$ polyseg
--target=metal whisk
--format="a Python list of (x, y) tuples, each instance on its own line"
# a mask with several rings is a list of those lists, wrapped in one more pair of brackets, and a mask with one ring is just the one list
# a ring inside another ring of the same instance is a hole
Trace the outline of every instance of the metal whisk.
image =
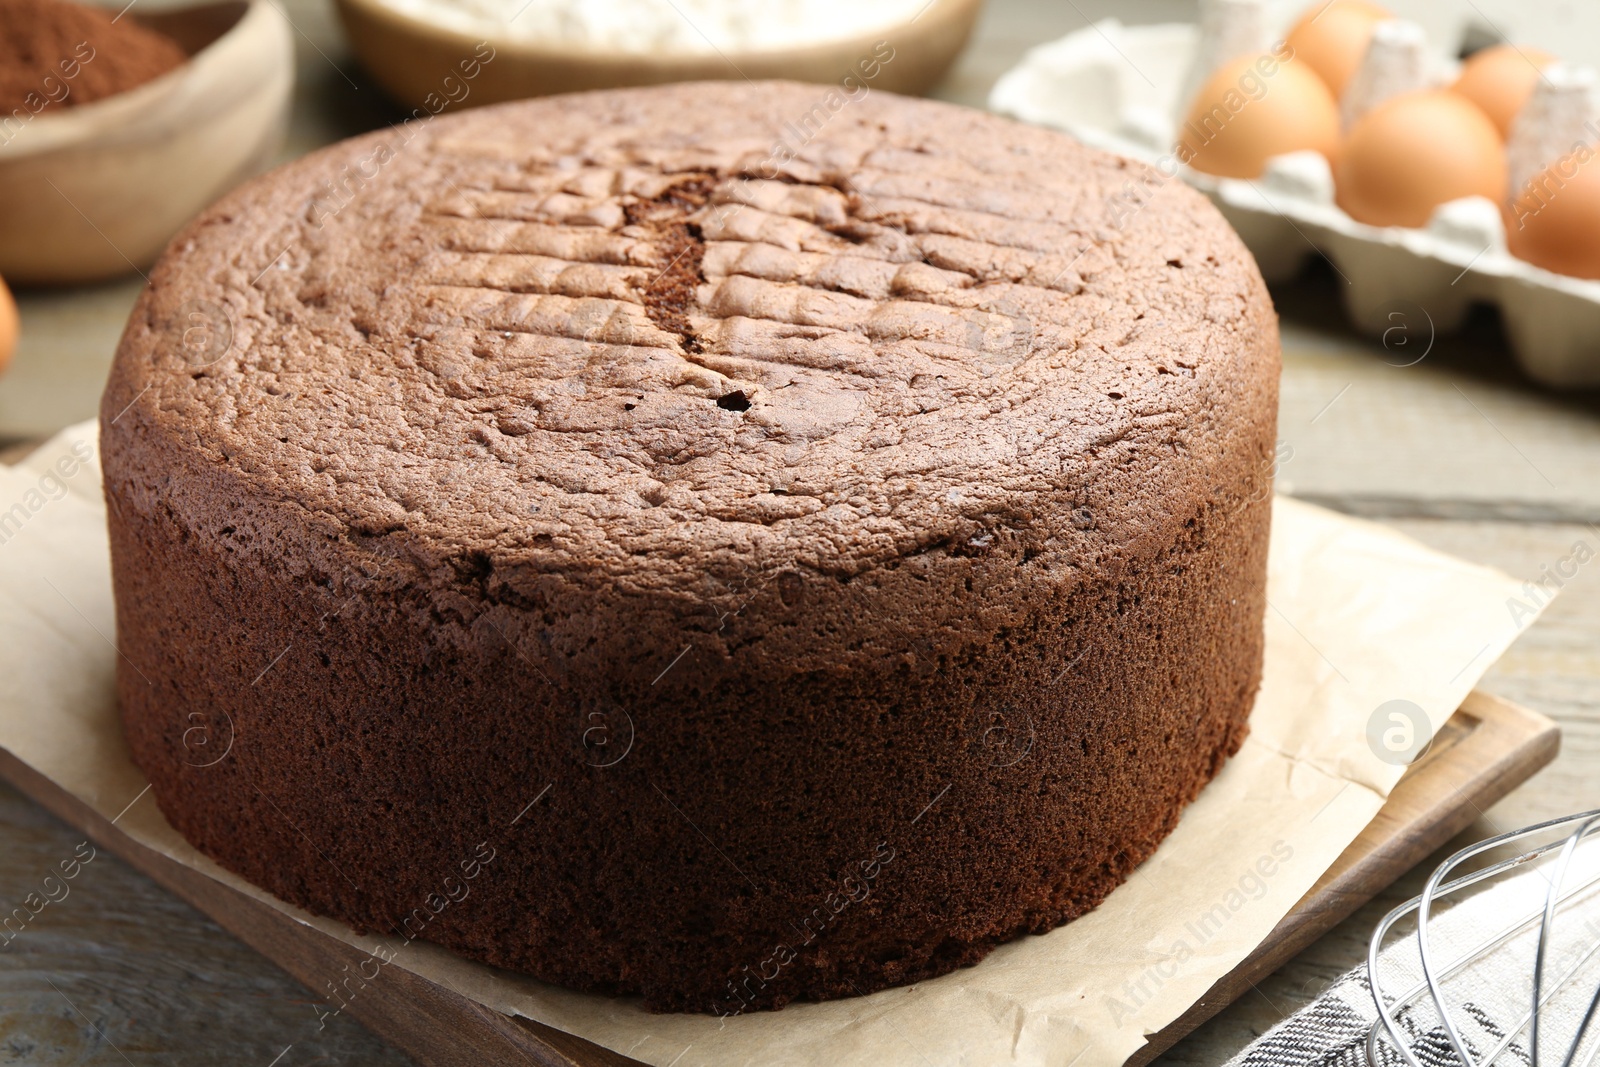
[[(1488, 839), (1454, 853), (1433, 872), (1420, 895), (1390, 912), (1377, 926), (1369, 948), (1367, 976), (1378, 1017), (1366, 1035), (1367, 1064), (1400, 1062), (1412, 1067), (1488, 1067), (1501, 1061), (1534, 1066), (1588, 1067), (1600, 1049), (1600, 1040), (1588, 1041), (1600, 1001), (1600, 982), (1579, 981), (1579, 976), (1600, 953), (1600, 910), (1580, 924), (1573, 913), (1590, 902), (1600, 884), (1600, 848), (1580, 849), (1600, 827), (1600, 810), (1567, 816)], [(1451, 873), (1491, 850), (1513, 844), (1526, 849), (1516, 856), (1452, 878)], [(1396, 997), (1384, 988), (1383, 971), (1420, 966), (1421, 978)], [(1382, 952), (1394, 926), (1415, 912), (1414, 964), (1402, 938)], [(1449, 986), (1475, 974), (1474, 992), (1510, 1013), (1498, 1017)], [(1454, 907), (1436, 912), (1435, 906), (1455, 894), (1497, 878), (1498, 885), (1463, 895)], [(1492, 1044), (1485, 1055), (1463, 1034), (1462, 1017)], [(1425, 1028), (1430, 1001), (1436, 1024)], [(1484, 966), (1497, 953), (1509, 958)], [(1557, 915), (1566, 919), (1557, 938)], [(1526, 1000), (1515, 986), (1527, 983)], [(1536, 872), (1546, 885), (1528, 880)]]

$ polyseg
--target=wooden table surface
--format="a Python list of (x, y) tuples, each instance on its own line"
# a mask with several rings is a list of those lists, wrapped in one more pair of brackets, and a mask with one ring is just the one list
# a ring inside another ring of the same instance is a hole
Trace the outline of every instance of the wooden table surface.
[[(1341, 510), (1377, 518), (1436, 547), (1529, 578), (1568, 555), (1576, 541), (1600, 549), (1600, 394), (1558, 394), (1536, 388), (1514, 370), (1495, 316), (1477, 315), (1459, 336), (1439, 338), (1424, 361), (1413, 367), (1344, 327), (1339, 308), (1341, 281), (1324, 267), (1274, 291), (1283, 318), (1284, 362), (1280, 435), (1290, 454), (1280, 473), (1279, 489)], [(0, 1065), (233, 1064), (262, 1067), (407, 1063), (345, 1015), (319, 1029), (312, 996), (282, 972), (114, 858), (101, 854), (0, 956)], [(1558, 762), (1483, 815), (1461, 841), (1600, 804), (1600, 563), (1582, 568), (1552, 607), (1489, 672), (1482, 686), (1559, 719), (1566, 733)], [(25, 335), (16, 366), (0, 383), (0, 440), (34, 436), (92, 414), (109, 355), (141, 282), (136, 278), (83, 290), (20, 294)], [(1418, 891), (1426, 870), (1420, 868), (1156, 1062), (1170, 1065), (1219, 1063), (1361, 959), (1372, 924), (1393, 903)], [(286, 0), (296, 30), (300, 78), (286, 158), (398, 117), (350, 61), (327, 0)], [(1128, 22), (1193, 16), (1183, 1), (991, 0), (976, 42), (936, 95), (980, 107), (992, 82), (1028, 47), (1075, 29), (1113, 8)], [(0, 907), (9, 912), (78, 844), (78, 835), (0, 785)]]

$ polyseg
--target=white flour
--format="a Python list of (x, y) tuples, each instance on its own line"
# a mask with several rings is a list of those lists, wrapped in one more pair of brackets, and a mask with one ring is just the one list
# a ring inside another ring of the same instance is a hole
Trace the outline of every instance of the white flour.
[(558, 48), (641, 54), (711, 53), (795, 47), (864, 34), (915, 18), (930, 0), (388, 0), (393, 7), (434, 24), (467, 32), (548, 44)]

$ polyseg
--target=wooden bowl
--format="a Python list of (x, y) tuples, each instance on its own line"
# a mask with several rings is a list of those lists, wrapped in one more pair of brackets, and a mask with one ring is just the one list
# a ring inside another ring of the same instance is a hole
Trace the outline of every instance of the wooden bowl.
[[(925, 93), (943, 76), (967, 42), (984, 0), (934, 0), (915, 20), (867, 34), (796, 48), (709, 54), (647, 55), (592, 51), (493, 36), (486, 38), (429, 23), (379, 0), (335, 0), (353, 51), (377, 83), (405, 106), (434, 112), (451, 105), (471, 106), (571, 91), (713, 79), (778, 78), (824, 83), (837, 82), (871, 56), (878, 41), (888, 41), (895, 55), (869, 83), (872, 88), (907, 94)], [(485, 43), (494, 50), (491, 62), (474, 63)]]
[(68, 109), (52, 103), (15, 128), (0, 147), (0, 276), (19, 284), (79, 283), (117, 276), (150, 264), (182, 225), (225, 190), (269, 163), (284, 133), (293, 74), (292, 39), (285, 18), (266, 0), (225, 0), (219, 3), (144, 15), (139, 21), (174, 38), (192, 57), (188, 63), (132, 91)]

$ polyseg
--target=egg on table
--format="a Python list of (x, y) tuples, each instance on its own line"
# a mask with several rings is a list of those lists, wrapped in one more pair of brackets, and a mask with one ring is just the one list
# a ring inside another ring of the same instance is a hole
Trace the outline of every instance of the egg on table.
[(1469, 100), (1449, 90), (1427, 90), (1399, 95), (1378, 105), (1355, 123), (1343, 142), (1335, 168), (1335, 202), (1355, 220), (1375, 226), (1424, 227), (1435, 209), (1450, 200), (1476, 195), (1502, 204), (1507, 196), (1508, 172), (1503, 142), (1491, 118)]
[(0, 373), (4, 372), (9, 366), (15, 350), (19, 334), (20, 322), (17, 307), (10, 291), (0, 278)]
[(1260, 176), (1271, 156), (1312, 149), (1332, 160), (1338, 148), (1339, 122), (1337, 107), (1327, 87), (1315, 73), (1297, 60), (1284, 60), (1279, 52), (1239, 57), (1219, 67), (1197, 93), (1180, 131), (1176, 154), (1179, 161), (1209, 174), (1248, 179)]
[(1322, 78), (1336, 98), (1341, 95), (1363, 60), (1376, 25), (1394, 17), (1387, 10), (1366, 0), (1332, 0), (1318, 3), (1307, 9), (1288, 34), (1286, 42), (1294, 57), (1308, 66)]
[(1477, 104), (1492, 120), (1503, 138), (1508, 136), (1512, 122), (1532, 95), (1544, 68), (1556, 58), (1538, 49), (1502, 44), (1483, 49), (1472, 54), (1464, 63), (1452, 89)]

